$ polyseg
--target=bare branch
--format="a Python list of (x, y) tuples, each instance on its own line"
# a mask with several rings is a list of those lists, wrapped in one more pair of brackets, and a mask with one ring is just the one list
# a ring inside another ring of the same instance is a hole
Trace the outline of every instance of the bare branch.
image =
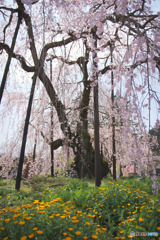
[[(18, 54), (13, 53), (12, 57), (18, 60), (20, 63), (23, 69), (24, 70), (28, 72), (35, 72), (35, 67), (33, 66), (28, 66), (24, 57)], [(5, 50), (7, 54), (10, 54), (10, 48), (7, 44), (3, 43), (0, 42), (0, 51)]]

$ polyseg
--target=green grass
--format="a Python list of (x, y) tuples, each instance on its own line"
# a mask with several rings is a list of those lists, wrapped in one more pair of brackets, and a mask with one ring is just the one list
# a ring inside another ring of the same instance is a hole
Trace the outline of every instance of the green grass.
[[(144, 177), (138, 182), (136, 178), (118, 179), (116, 183), (109, 178), (103, 179), (102, 184), (99, 188), (94, 186), (94, 181), (81, 180), (62, 177), (58, 178), (53, 178), (45, 176), (35, 176), (30, 182), (22, 181), (21, 190), (18, 192), (14, 189), (15, 183), (14, 179), (9, 182), (0, 179), (0, 239), (7, 239), (20, 240), (31, 239), (46, 240), (97, 239), (101, 240), (124, 239), (131, 239), (130, 232), (158, 232), (160, 237), (160, 208), (159, 195), (152, 195), (152, 188), (151, 190), (152, 181)], [(133, 237), (140, 239), (145, 237)], [(149, 237), (150, 240), (156, 237)]]

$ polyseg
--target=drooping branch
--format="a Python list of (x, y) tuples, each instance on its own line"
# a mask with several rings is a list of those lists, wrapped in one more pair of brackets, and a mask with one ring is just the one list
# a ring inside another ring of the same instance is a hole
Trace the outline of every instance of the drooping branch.
[(12, 41), (10, 52), (10, 54), (8, 56), (7, 62), (5, 68), (1, 84), (0, 91), (0, 104), (1, 102), (2, 97), (6, 82), (9, 69), (11, 61), (12, 58), (15, 45), (18, 33), (22, 19), (22, 16), (19, 12), (18, 14), (18, 19), (14, 34)]
[(65, 140), (63, 139), (58, 139), (52, 142), (50, 142), (50, 140), (44, 136), (44, 134), (41, 130), (41, 135), (43, 138), (44, 140), (45, 138), (45, 142), (51, 146), (52, 146), (52, 149), (55, 150), (64, 145), (65, 145)]
[[(27, 72), (35, 72), (35, 68), (36, 67), (32, 66), (27, 65), (27, 63), (26, 59), (22, 56), (18, 54), (13, 53), (12, 57), (16, 59), (20, 62), (22, 69), (26, 71)], [(9, 46), (7, 44), (3, 43), (0, 42), (0, 48), (1, 52), (3, 50), (5, 50), (8, 55), (10, 54), (11, 50)]]
[[(125, 66), (124, 67), (124, 71), (134, 69), (141, 65), (145, 63), (147, 63), (148, 59), (147, 57), (145, 60), (142, 60), (138, 61), (131, 65)], [(109, 65), (99, 71), (98, 74), (102, 74), (102, 75), (106, 73), (106, 72), (110, 70), (114, 70), (118, 68), (120, 66), (115, 65), (111, 66), (112, 65)], [(152, 59), (156, 61), (156, 66), (160, 72), (160, 58), (156, 56)]]
[(7, 28), (9, 27), (11, 23), (13, 18), (13, 14), (16, 12), (18, 12), (18, 9), (9, 8), (1, 7), (0, 9), (7, 10), (11, 12), (11, 15), (10, 15), (8, 23), (6, 25), (3, 30), (4, 37), (3, 42), (5, 42), (5, 37)]
[(44, 62), (47, 52), (49, 49), (54, 49), (52, 48), (64, 46), (72, 42), (77, 39), (75, 36), (72, 36), (66, 39), (64, 39), (62, 40), (57, 42), (53, 42), (46, 44), (43, 48), (41, 52), (40, 61), (41, 63)]

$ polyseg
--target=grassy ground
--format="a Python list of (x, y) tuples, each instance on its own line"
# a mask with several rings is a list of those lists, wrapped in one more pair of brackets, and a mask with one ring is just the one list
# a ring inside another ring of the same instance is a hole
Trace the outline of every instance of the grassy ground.
[[(18, 240), (33, 239), (53, 240), (90, 239), (98, 239), (102, 240), (113, 239), (160, 239), (160, 201), (159, 203), (160, 195), (152, 195), (152, 181), (144, 176), (139, 182), (136, 178), (119, 179), (114, 183), (110, 177), (104, 179), (100, 188), (95, 187), (93, 181), (74, 179), (62, 177), (58, 178), (53, 178), (45, 176), (37, 176), (29, 181), (22, 181), (21, 189), (18, 193), (15, 189), (15, 180), (8, 181), (0, 180), (0, 239), (6, 240), (9, 239)], [(146, 237), (136, 236), (133, 237), (131, 232), (137, 232), (141, 234), (145, 232), (153, 234), (159, 234), (156, 238), (153, 236)]]

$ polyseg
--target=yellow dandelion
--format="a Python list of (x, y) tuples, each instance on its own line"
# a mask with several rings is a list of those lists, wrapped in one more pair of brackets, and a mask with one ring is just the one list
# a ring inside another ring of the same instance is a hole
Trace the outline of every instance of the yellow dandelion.
[(46, 212), (47, 211), (38, 211), (39, 213), (43, 213), (42, 214)]
[(35, 236), (34, 235), (33, 233), (29, 235), (28, 238), (31, 239)]
[(72, 228), (68, 228), (69, 231), (72, 231), (74, 229)]
[(86, 222), (86, 226), (87, 224), (89, 227), (90, 223), (91, 222)]
[(148, 210), (148, 212), (153, 212), (153, 210)]
[(73, 209), (76, 207), (74, 206), (69, 207), (72, 209)]
[(78, 220), (72, 220), (72, 223), (78, 223), (80, 221)]
[(19, 222), (19, 225), (24, 225), (25, 223), (26, 222), (23, 221)]
[(64, 231), (63, 236), (67, 236), (67, 233), (65, 232)]
[(61, 219), (64, 219), (66, 217), (64, 216), (60, 216)]
[(44, 231), (39, 230), (38, 229), (37, 234), (41, 235), (43, 232)]
[(93, 240), (94, 239), (98, 239), (98, 236), (96, 235), (92, 235)]
[(76, 236), (81, 235), (81, 231), (76, 231), (75, 234), (78, 235)]
[(84, 240), (88, 239), (88, 237), (86, 236), (83, 237)]
[(139, 222), (143, 222), (144, 220), (144, 219), (140, 217), (139, 220)]
[(107, 228), (103, 228), (102, 226), (102, 229), (103, 231), (107, 231)]
[(66, 215), (71, 215), (71, 212), (66, 212)]
[(50, 218), (48, 219), (53, 219), (55, 217), (52, 215), (48, 217)]
[(8, 223), (12, 220), (10, 219), (5, 219), (4, 221), (7, 223)]
[(61, 215), (59, 214), (54, 215), (57, 217), (58, 217)]
[(19, 239), (21, 240), (26, 240), (27, 238), (27, 236), (24, 236)]
[(66, 239), (64, 240), (71, 240), (71, 237), (66, 237)]
[(124, 231), (122, 230), (120, 231), (121, 235)]
[(36, 227), (34, 227), (33, 230), (35, 231), (39, 228)]

